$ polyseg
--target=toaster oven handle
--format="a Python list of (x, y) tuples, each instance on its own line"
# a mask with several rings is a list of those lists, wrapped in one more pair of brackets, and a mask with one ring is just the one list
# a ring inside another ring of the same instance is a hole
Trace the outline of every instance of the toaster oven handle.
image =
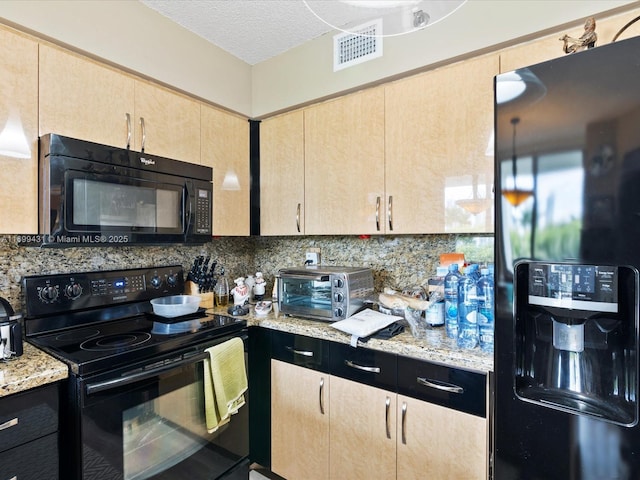
[(309, 281), (311, 280), (315, 281), (326, 282), (330, 280), (330, 275), (308, 275), (300, 274), (302, 275), (294, 274), (285, 274), (280, 276), (281, 282), (283, 278), (289, 279), (289, 278), (297, 280)]

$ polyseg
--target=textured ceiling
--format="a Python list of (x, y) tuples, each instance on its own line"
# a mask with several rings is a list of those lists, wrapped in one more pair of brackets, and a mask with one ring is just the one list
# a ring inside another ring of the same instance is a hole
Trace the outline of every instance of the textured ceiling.
[(352, 5), (362, 0), (253, 0), (139, 0), (145, 5), (249, 64), (254, 65), (338, 28), (358, 24), (391, 12), (399, 12), (399, 5), (405, 3), (411, 8), (425, 8), (431, 16), (430, 25), (463, 4), (465, 0), (375, 0), (381, 5), (394, 5), (382, 10)]

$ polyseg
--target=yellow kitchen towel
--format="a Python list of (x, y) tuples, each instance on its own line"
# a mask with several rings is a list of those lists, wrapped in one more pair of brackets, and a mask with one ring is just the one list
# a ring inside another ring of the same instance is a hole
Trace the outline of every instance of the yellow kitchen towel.
[(248, 387), (244, 357), (244, 345), (242, 339), (237, 337), (218, 345), (205, 349), (209, 356), (204, 362), (204, 384), (206, 425), (209, 433), (213, 433), (219, 428), (230, 421), (230, 416), (236, 413), (245, 403), (244, 395)]

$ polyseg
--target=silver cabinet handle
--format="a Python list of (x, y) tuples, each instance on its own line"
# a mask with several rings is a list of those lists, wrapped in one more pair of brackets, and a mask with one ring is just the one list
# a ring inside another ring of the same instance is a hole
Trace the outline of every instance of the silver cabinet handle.
[(142, 137), (141, 148), (141, 152), (144, 152), (146, 141), (146, 133), (145, 122), (143, 117), (140, 117), (140, 122)]
[(325, 412), (324, 409), (324, 400), (323, 396), (324, 384), (324, 378), (320, 378), (319, 389), (319, 402), (320, 412), (323, 416)]
[(7, 480), (18, 480), (18, 477), (16, 476), (14, 476), (9, 479)]
[(313, 357), (314, 355), (315, 354), (311, 351), (303, 351), (297, 350), (290, 346), (286, 346), (285, 349), (297, 355), (299, 355), (309, 357)]
[(387, 215), (388, 217), (388, 223), (390, 231), (393, 231), (393, 222), (392, 218), (393, 212), (392, 205), (393, 199), (392, 201), (392, 196), (389, 196), (388, 203)]
[(385, 407), (385, 413), (386, 435), (389, 440), (391, 438), (390, 417), (390, 398), (386, 396)]
[(422, 377), (417, 377), (417, 382), (422, 385), (439, 390), (445, 391), (453, 393), (460, 394), (464, 393), (464, 388), (462, 387), (444, 382), (434, 380), (430, 380)]
[(380, 196), (376, 197), (376, 208), (375, 215), (376, 227), (376, 231), (380, 231)]
[(373, 373), (380, 373), (380, 368), (378, 367), (362, 366), (356, 364), (349, 360), (345, 360), (345, 365), (360, 370)]
[(131, 138), (132, 134), (131, 121), (131, 115), (128, 113), (126, 113), (127, 131), (127, 135), (126, 148), (130, 150)]
[(296, 218), (296, 222), (297, 232), (300, 233), (300, 219), (301, 205), (299, 202), (297, 205)]
[(401, 423), (402, 425), (401, 430), (402, 444), (406, 444), (406, 420), (407, 406), (406, 402), (402, 403), (401, 413), (402, 411), (401, 418)]
[(17, 417), (2, 423), (4, 424), (0, 424), (0, 431), (3, 430), (4, 430), (17, 425), (19, 421), (18, 418), (19, 417)]

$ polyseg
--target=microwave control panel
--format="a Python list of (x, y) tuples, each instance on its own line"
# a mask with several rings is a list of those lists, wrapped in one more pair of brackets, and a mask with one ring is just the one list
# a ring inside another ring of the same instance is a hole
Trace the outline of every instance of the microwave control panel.
[(212, 200), (211, 202), (212, 190), (201, 188), (196, 188), (195, 215), (195, 234), (211, 234), (212, 230)]

